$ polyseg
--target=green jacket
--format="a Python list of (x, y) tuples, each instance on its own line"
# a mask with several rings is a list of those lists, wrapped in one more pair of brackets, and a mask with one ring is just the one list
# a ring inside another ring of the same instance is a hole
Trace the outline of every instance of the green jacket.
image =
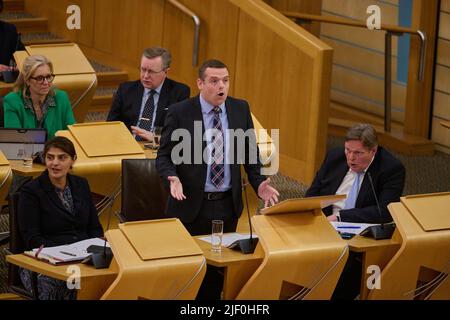
[[(32, 129), (37, 127), (37, 121), (35, 115), (31, 109), (25, 109), (22, 92), (11, 92), (4, 97), (3, 105), (4, 109), (4, 124), (5, 128), (27, 128)], [(42, 126), (47, 129), (48, 137), (49, 139), (53, 137), (58, 130), (66, 130), (68, 125), (74, 124), (75, 121), (71, 105), (67, 95), (65, 91), (54, 89), (56, 106), (50, 106), (47, 112)]]

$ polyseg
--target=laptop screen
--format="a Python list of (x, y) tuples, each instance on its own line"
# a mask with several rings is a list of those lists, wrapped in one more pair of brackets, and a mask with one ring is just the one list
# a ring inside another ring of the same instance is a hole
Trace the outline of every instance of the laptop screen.
[(4, 154), (7, 159), (12, 160), (18, 160), (23, 159), (24, 149), (31, 150), (33, 154), (37, 152), (43, 151), (45, 143), (47, 139), (47, 133), (46, 129), (24, 129), (4, 128), (0, 128), (0, 149)]

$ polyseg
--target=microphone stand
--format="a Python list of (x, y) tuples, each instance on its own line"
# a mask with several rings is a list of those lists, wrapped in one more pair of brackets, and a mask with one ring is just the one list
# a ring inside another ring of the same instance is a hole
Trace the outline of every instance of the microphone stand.
[[(91, 258), (93, 264), (96, 269), (101, 269), (108, 268), (111, 262), (113, 256), (111, 248), (106, 247), (107, 241), (105, 236), (104, 244), (103, 247), (94, 245), (89, 247), (86, 252), (92, 252)], [(109, 230), (111, 219), (112, 213), (111, 215), (113, 205), (115, 200), (119, 195), (121, 190), (121, 185), (119, 181), (119, 184), (113, 192), (112, 195), (108, 197), (109, 207), (109, 214), (107, 227), (106, 231)]]
[(391, 223), (385, 224), (382, 220), (382, 216), (381, 211), (378, 199), (375, 190), (370, 172), (367, 172), (372, 191), (376, 202), (377, 208), (380, 218), (380, 225), (371, 226), (362, 232), (361, 235), (375, 239), (375, 240), (390, 239), (395, 229), (395, 223)]
[(242, 181), (242, 189), (244, 192), (245, 199), (246, 205), (246, 209), (248, 217), (249, 224), (250, 230), (250, 238), (248, 239), (243, 239), (235, 241), (230, 247), (234, 250), (240, 250), (242, 253), (247, 254), (253, 253), (258, 243), (258, 238), (253, 238), (252, 233), (252, 227), (250, 214), (249, 210), (248, 199), (246, 188), (247, 182), (246, 184), (244, 178)]

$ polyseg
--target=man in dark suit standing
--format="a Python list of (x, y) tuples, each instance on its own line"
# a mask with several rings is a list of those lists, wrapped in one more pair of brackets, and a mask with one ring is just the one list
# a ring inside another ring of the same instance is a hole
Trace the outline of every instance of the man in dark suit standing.
[[(373, 127), (368, 124), (358, 124), (348, 129), (344, 148), (338, 148), (329, 151), (311, 186), (306, 193), (306, 197), (339, 194), (346, 194), (348, 198), (323, 209), (330, 221), (338, 221), (369, 223), (383, 223), (393, 221), (386, 206), (392, 202), (398, 202), (403, 191), (405, 180), (405, 169), (402, 163), (390, 153), (378, 145), (376, 133)], [(381, 217), (378, 211), (375, 198), (370, 185), (369, 176), (371, 176), (377, 197), (379, 201), (381, 212)]]
[[(2, 21), (0, 21), (0, 72), (7, 71), (12, 71), (13, 67), (10, 66), (10, 62), (13, 57), (13, 53), (17, 50), (22, 50), (24, 49), (23, 45), (20, 40), (15, 25)], [(3, 4), (3, 0), (0, 0), (0, 13), (2, 12), (4, 3)]]
[(170, 52), (164, 48), (152, 47), (144, 50), (141, 60), (140, 69), (140, 80), (122, 83), (119, 87), (116, 93), (109, 113), (107, 119), (109, 121), (122, 121), (131, 132), (136, 135), (138, 140), (140, 135), (147, 133), (154, 127), (162, 127), (164, 123), (165, 117), (169, 106), (175, 103), (189, 98), (190, 92), (190, 88), (186, 85), (167, 78), (168, 71), (170, 70), (171, 56)]
[[(243, 100), (228, 97), (229, 77), (227, 67), (223, 62), (216, 60), (208, 60), (200, 66), (197, 82), (200, 94), (192, 98), (171, 106), (167, 115), (161, 138), (161, 143), (156, 161), (156, 165), (160, 175), (163, 179), (170, 182), (170, 193), (167, 206), (167, 215), (179, 218), (192, 235), (211, 234), (211, 220), (219, 219), (224, 221), (224, 232), (234, 232), (243, 208), (240, 164), (243, 164), (250, 183), (261, 199), (265, 201), (265, 206), (278, 202), (278, 192), (269, 185), (270, 180), (260, 174), (261, 169), (251, 115), (248, 103)], [(213, 268), (209, 267), (203, 283), (212, 288), (221, 288), (221, 279), (209, 272)], [(199, 298), (220, 299), (220, 290), (207, 290), (202, 284), (199, 294)], [(248, 135), (239, 144), (238, 139), (243, 137), (236, 133), (238, 129)]]
[[(365, 223), (383, 223), (393, 221), (386, 206), (392, 202), (398, 202), (403, 191), (405, 180), (405, 169), (402, 163), (386, 150), (378, 146), (376, 132), (370, 124), (357, 124), (350, 128), (346, 135), (344, 148), (340, 147), (329, 151), (311, 186), (306, 193), (306, 197), (339, 194), (346, 194), (347, 198), (321, 210), (330, 221), (339, 221)], [(331, 299), (346, 300), (355, 298), (359, 291), (362, 268), (361, 253), (350, 252), (348, 260)], [(376, 200), (370, 184), (369, 175), (372, 179), (374, 189), (379, 202), (381, 214), (378, 210)]]

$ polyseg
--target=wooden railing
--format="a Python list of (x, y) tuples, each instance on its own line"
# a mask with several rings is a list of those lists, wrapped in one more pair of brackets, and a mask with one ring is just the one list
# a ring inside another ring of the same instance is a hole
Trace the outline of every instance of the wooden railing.
[[(417, 30), (393, 25), (381, 24), (379, 29), (374, 29), (385, 31), (385, 57), (384, 98), (384, 128), (386, 132), (391, 132), (391, 101), (392, 93), (391, 86), (392, 76), (391, 65), (392, 43), (392, 35), (401, 36), (406, 33), (420, 37), (419, 38), (421, 43), (420, 50), (420, 57), (418, 69), (418, 81), (423, 81), (425, 69), (426, 47), (427, 42), (426, 38), (426, 34), (420, 30)], [(327, 16), (316, 15), (300, 13), (296, 12), (282, 11), (283, 14), (292, 19), (297, 23), (316, 21), (318, 22), (342, 25), (361, 28), (367, 28), (367, 24), (362, 21), (353, 20), (344, 18)]]

